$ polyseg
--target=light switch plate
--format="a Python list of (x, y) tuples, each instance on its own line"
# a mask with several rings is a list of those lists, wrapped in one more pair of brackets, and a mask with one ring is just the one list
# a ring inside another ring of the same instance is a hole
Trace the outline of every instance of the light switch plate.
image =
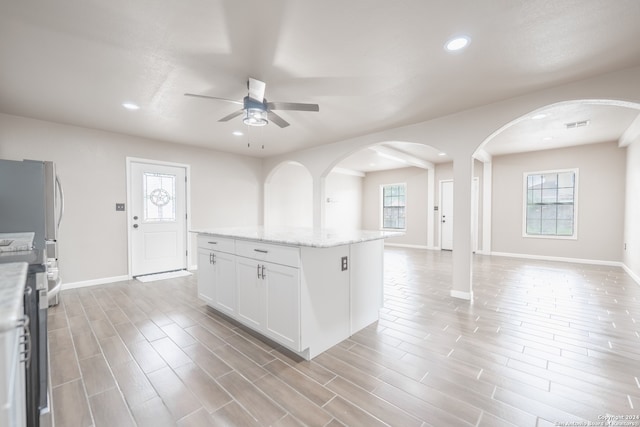
[(125, 211), (125, 204), (123, 203), (116, 203), (116, 211)]
[(345, 256), (341, 258), (341, 271), (346, 271), (348, 268), (348, 258), (349, 257)]

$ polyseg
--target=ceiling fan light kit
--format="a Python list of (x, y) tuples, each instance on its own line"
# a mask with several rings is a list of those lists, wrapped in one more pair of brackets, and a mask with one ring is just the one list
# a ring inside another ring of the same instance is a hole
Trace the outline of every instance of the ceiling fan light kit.
[(247, 108), (244, 113), (243, 122), (245, 125), (252, 126), (264, 126), (268, 124), (267, 113), (266, 111), (261, 109), (255, 108)]
[(243, 115), (243, 123), (249, 126), (265, 126), (271, 121), (281, 128), (289, 126), (290, 124), (272, 110), (307, 111), (319, 111), (319, 106), (315, 104), (280, 102), (267, 102), (264, 95), (266, 84), (260, 80), (249, 78), (247, 84), (249, 94), (244, 97), (243, 101), (232, 100), (213, 96), (185, 93), (186, 96), (218, 100), (244, 105), (242, 109), (234, 112), (217, 121), (226, 122), (233, 118)]

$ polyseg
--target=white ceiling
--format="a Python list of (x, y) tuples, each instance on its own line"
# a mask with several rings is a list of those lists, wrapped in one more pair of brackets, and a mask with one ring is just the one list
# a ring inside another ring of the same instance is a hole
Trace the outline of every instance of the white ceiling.
[[(0, 0), (0, 112), (262, 157), (324, 144), (389, 128), (417, 122), (591, 76), (640, 64), (640, 0), (351, 0), (347, 1), (255, 0), (189, 0), (165, 2), (154, 0), (61, 0), (41, 2)], [(498, 136), (486, 149), (495, 154), (548, 147), (540, 139), (549, 132), (556, 132), (552, 144), (597, 142), (617, 139), (639, 112), (619, 107), (591, 106), (565, 106), (541, 121), (523, 121)], [(246, 128), (239, 117), (223, 124), (216, 120), (236, 110), (235, 104), (183, 96), (189, 92), (241, 100), (246, 94), (246, 80), (250, 76), (267, 82), (266, 97), (271, 101), (319, 103), (321, 112), (280, 112), (292, 126), (282, 129), (272, 124), (262, 128)], [(391, 143), (389, 147), (435, 163), (448, 160), (432, 150)], [(472, 41), (465, 51), (453, 54), (442, 49), (449, 37), (465, 33)], [(560, 134), (565, 121), (591, 119), (589, 127)], [(129, 112), (120, 105), (127, 101), (139, 103), (141, 110)], [(234, 129), (246, 132), (243, 136), (232, 136)], [(381, 156), (372, 151), (366, 154), (380, 160)]]

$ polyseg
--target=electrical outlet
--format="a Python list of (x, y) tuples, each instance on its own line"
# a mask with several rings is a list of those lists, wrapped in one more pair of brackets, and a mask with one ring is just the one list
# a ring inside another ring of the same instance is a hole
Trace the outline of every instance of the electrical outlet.
[(349, 257), (345, 256), (341, 258), (341, 271), (346, 271), (348, 268), (348, 258)]
[(116, 208), (115, 206), (116, 211), (125, 211), (125, 204), (123, 203), (116, 203)]

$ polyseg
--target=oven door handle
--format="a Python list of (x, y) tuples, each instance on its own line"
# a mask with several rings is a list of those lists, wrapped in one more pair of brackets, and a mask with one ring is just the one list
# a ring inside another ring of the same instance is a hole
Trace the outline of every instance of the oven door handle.
[[(48, 304), (48, 290), (46, 289), (41, 289), (39, 290), (38, 291), (38, 305), (40, 310), (47, 310), (49, 305)], [(48, 315), (45, 312), (44, 316)]]

